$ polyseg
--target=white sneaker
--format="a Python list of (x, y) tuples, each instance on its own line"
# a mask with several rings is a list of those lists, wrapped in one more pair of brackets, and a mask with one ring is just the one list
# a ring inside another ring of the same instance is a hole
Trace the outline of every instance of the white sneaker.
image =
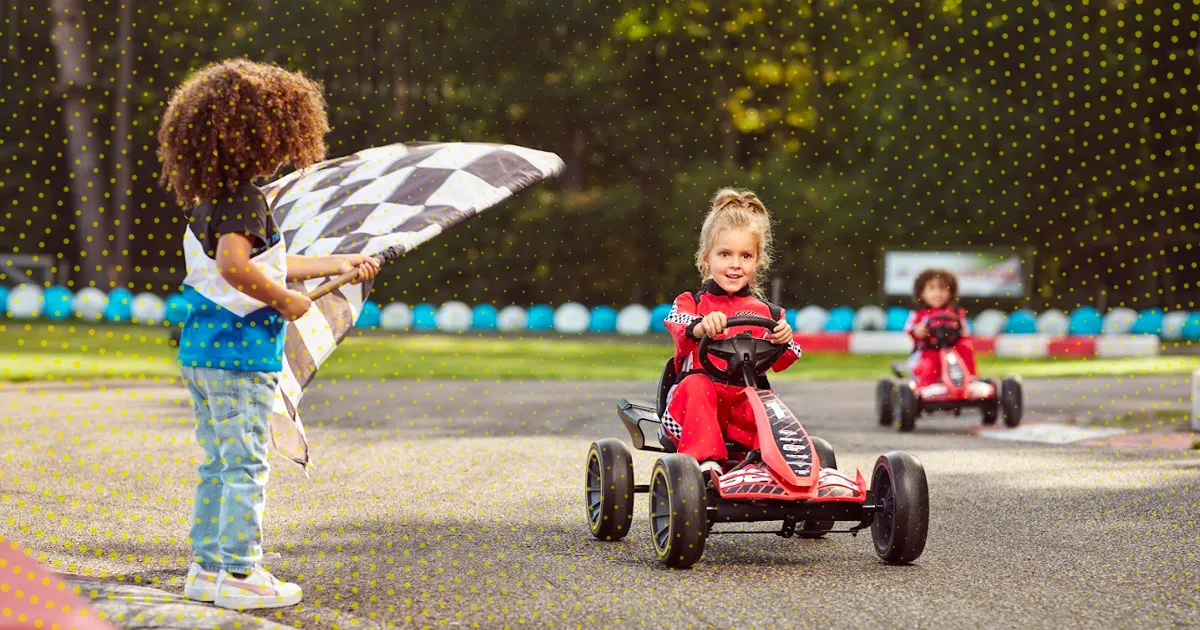
[(239, 578), (226, 571), (221, 571), (217, 584), (217, 593), (214, 603), (217, 607), (239, 610), (286, 607), (299, 603), (302, 598), (302, 591), (299, 585), (279, 580), (261, 566), (257, 566), (251, 574), (244, 578)]
[(190, 599), (205, 602), (213, 602), (216, 597), (219, 572), (206, 571), (197, 563), (193, 562), (190, 566), (184, 588), (184, 596)]

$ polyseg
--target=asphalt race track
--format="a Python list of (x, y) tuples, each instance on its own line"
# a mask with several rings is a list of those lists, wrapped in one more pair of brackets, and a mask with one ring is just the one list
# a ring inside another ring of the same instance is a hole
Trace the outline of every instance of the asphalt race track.
[[(976, 413), (921, 419), (912, 435), (876, 426), (873, 382), (785, 383), (778, 390), (811, 432), (833, 442), (842, 471), (862, 470), (866, 478), (877, 455), (893, 448), (913, 452), (925, 465), (931, 491), (931, 530), (924, 555), (908, 567), (881, 564), (866, 533), (814, 541), (762, 536), (712, 536), (702, 561), (690, 571), (670, 571), (656, 563), (649, 541), (646, 497), (639, 496), (632, 533), (622, 544), (591, 540), (583, 515), (583, 464), (589, 441), (606, 436), (628, 439), (613, 410), (620, 396), (650, 397), (650, 384), (591, 382), (368, 382), (322, 383), (307, 395), (307, 423), (315, 465), (309, 478), (287, 461), (274, 459), (266, 542), (283, 556), (271, 569), (305, 588), (303, 605), (264, 617), (300, 627), (465, 627), (838, 628), (1157, 628), (1200, 624), (1200, 460), (1195, 451), (1047, 445), (985, 439), (969, 431), (979, 426)], [(6, 384), (0, 387), (0, 532), (29, 546), (59, 570), (140, 580), (179, 593), (190, 553), (186, 541), (197, 456), (186, 393), (177, 383), (143, 382), (118, 385)], [(1027, 421), (1189, 406), (1188, 377), (1026, 381)], [(644, 483), (654, 454), (634, 453), (639, 483)]]

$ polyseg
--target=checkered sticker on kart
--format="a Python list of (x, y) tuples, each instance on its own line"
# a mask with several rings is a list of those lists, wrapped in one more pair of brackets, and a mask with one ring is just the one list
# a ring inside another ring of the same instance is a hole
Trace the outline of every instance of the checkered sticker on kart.
[[(483, 143), (415, 143), (380, 146), (324, 162), (286, 176), (262, 188), (286, 241), (287, 253), (310, 256), (341, 254), (375, 255), (385, 251), (406, 253), (448, 229), (504, 201), (524, 189), (562, 172), (564, 164), (558, 155), (517, 146)], [(274, 402), (273, 442), (280, 453), (306, 468), (309, 462), (308, 445), (298, 408), (305, 388), (354, 325), (374, 282), (346, 285), (317, 300), (306, 315), (286, 327), (284, 372)], [(289, 288), (310, 292), (329, 279), (319, 278), (289, 284)]]

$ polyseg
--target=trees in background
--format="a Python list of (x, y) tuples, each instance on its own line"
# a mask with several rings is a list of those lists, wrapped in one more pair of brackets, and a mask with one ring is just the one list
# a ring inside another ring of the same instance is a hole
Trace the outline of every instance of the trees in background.
[(678, 0), (543, 3), (530, 0), (482, 0), (436, 8), (411, 3), (346, 0), (234, 3), (181, 0), (55, 0), (47, 6), (4, 4), (3, 114), (0, 247), (59, 257), (75, 284), (173, 291), (182, 275), (180, 211), (158, 187), (154, 132), (168, 92), (189, 70), (209, 61), (240, 55), (302, 69), (325, 84), (331, 107), (331, 156), (383, 143), (412, 140), (504, 141), (556, 151), (569, 165), (562, 178), (472, 221), (394, 265), (377, 289), (380, 300), (616, 303), (662, 301), (697, 282), (692, 257), (708, 197), (724, 184), (755, 188), (777, 217), (778, 274), (788, 303), (861, 304), (877, 300), (879, 255), (887, 248), (999, 247), (1034, 251), (1036, 307), (1110, 306), (1195, 308), (1200, 272), (1196, 267), (1197, 33), (1200, 9), (1185, 3), (948, 1), (929, 4), (866, 1)]

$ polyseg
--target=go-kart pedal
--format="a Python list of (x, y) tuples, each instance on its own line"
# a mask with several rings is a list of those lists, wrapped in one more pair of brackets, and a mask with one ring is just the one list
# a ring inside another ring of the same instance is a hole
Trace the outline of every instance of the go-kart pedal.
[[(833, 447), (821, 438), (808, 435), (798, 419), (769, 387), (764, 375), (787, 346), (777, 346), (766, 340), (743, 334), (716, 340), (705, 334), (698, 349), (700, 366), (712, 378), (743, 385), (740, 394), (752, 411), (759, 448), (750, 450), (726, 440), (731, 461), (698, 463), (691, 455), (679, 453), (665, 428), (665, 396), (676, 377), (669, 359), (659, 383), (657, 406), (622, 398), (617, 405), (618, 415), (636, 449), (662, 454), (649, 473), (649, 484), (634, 483), (633, 458), (624, 443), (608, 437), (594, 442), (588, 452), (585, 491), (587, 520), (594, 539), (617, 542), (629, 533), (636, 493), (649, 494), (651, 542), (658, 561), (672, 568), (688, 568), (700, 560), (709, 536), (729, 532), (715, 529), (722, 524), (783, 521), (782, 529), (750, 532), (811, 539), (834, 533), (856, 533), (869, 528), (877, 556), (891, 564), (908, 564), (923, 554), (928, 530), (928, 488), (923, 466), (913, 455), (898, 451), (886, 452), (876, 460), (869, 485), (859, 470), (853, 477), (839, 472)], [(765, 317), (730, 317), (726, 327), (753, 326), (772, 332), (778, 323)], [(837, 520), (855, 523), (850, 529), (833, 530)], [(743, 459), (722, 474), (718, 467)], [(713, 357), (724, 362), (724, 369), (713, 364)], [(646, 423), (654, 425), (654, 431), (645, 431)]]
[(742, 469), (751, 464), (757, 463), (762, 461), (761, 452), (759, 449), (755, 449), (748, 452), (745, 458), (739, 463), (727, 472), (733, 472)]

